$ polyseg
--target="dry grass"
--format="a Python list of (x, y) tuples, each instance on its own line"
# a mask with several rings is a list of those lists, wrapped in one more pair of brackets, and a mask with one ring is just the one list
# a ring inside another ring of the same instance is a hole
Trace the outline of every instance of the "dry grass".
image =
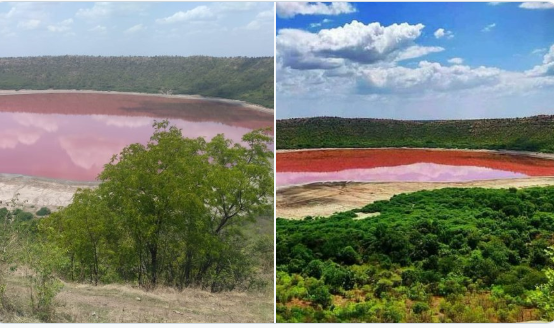
[[(152, 291), (147, 291), (127, 285), (108, 285), (95, 287), (90, 285), (66, 283), (63, 289), (57, 296), (55, 300), (55, 322), (97, 323), (187, 323), (210, 322), (245, 322), (249, 323), (260, 322), (274, 322), (273, 290), (269, 289), (262, 292), (228, 292), (215, 294), (197, 289), (186, 289), (180, 292), (170, 288), (158, 288)], [(0, 322), (38, 322), (30, 313), (28, 284), (24, 277), (14, 274), (8, 277), (7, 297), (12, 305), (12, 313), (8, 316), (0, 311)]]

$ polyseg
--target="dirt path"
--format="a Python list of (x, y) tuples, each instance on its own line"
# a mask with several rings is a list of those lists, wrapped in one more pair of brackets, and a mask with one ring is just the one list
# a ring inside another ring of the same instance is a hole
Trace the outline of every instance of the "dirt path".
[(69, 204), (74, 194), (78, 188), (88, 188), (97, 186), (97, 182), (77, 182), (25, 176), (6, 174), (0, 174), (0, 207), (4, 206), (18, 194), (17, 197), (20, 203), (26, 203), (24, 207), (33, 206), (40, 207), (44, 206), (55, 209), (60, 206), (65, 206)]
[(219, 98), (204, 97), (199, 95), (177, 95), (155, 94), (147, 93), (129, 92), (107, 91), (83, 90), (0, 90), (0, 96), (32, 94), (70, 93), (82, 93), (105, 94), (144, 96), (170, 98), (177, 98), (186, 99), (201, 100), (240, 105), (247, 108), (274, 115), (274, 110), (272, 109), (238, 100)]
[(534, 177), (532, 178), (508, 179), (462, 182), (391, 182), (383, 183), (361, 182), (329, 182), (279, 188), (277, 194), (276, 213), (278, 217), (294, 219), (301, 219), (307, 216), (327, 216), (334, 213), (358, 208), (378, 200), (386, 200), (399, 193), (406, 193), (424, 190), (430, 190), (448, 187), (462, 187), (507, 188), (513, 187), (518, 188), (541, 186), (554, 186), (554, 177)]

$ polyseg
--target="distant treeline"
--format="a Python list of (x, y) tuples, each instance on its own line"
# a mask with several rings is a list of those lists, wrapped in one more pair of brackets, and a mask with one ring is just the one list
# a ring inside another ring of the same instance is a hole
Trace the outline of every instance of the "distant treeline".
[(423, 121), (409, 121), (382, 119), (324, 117), (277, 120), (277, 149), (287, 149), (360, 147), (415, 147), (438, 148), (471, 149), (502, 149), (554, 153), (554, 115), (543, 115), (523, 118), (463, 120)]
[(274, 57), (263, 57), (257, 58), (239, 57), (221, 58), (202, 56), (183, 57), (171, 56), (141, 57), (50, 56), (49, 56), (42, 57), (0, 58), (0, 89), (72, 89), (131, 92), (186, 94), (196, 94), (209, 97), (216, 97), (241, 100), (271, 108), (273, 108), (274, 90)]

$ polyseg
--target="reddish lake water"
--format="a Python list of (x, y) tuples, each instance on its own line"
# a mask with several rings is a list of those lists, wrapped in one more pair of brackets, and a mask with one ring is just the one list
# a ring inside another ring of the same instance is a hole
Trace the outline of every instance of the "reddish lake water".
[(355, 181), (378, 182), (407, 181), (416, 182), (456, 182), (495, 179), (518, 178), (533, 176), (554, 176), (554, 160), (486, 152), (425, 150), (411, 149), (362, 149), (358, 150), (333, 150), (286, 152), (277, 154), (277, 169), (276, 186), (283, 186), (326, 181)]
[(171, 124), (181, 128), (184, 136), (193, 138), (202, 137), (209, 139), (220, 133), (235, 141), (240, 141), (243, 135), (253, 129), (273, 126), (273, 115), (234, 104), (214, 101), (144, 96), (105, 94), (69, 94), (40, 94), (0, 96), (0, 173), (18, 174), (51, 178), (81, 181), (93, 181), (113, 155), (120, 152), (127, 145), (138, 142), (147, 143), (153, 131), (152, 124), (154, 120), (169, 119)]

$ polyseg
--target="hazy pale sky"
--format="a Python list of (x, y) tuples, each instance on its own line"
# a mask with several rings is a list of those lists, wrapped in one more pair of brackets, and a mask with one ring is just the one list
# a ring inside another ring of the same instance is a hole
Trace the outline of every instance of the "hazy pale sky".
[(274, 56), (274, 4), (265, 2), (76, 2), (0, 2), (0, 57), (52, 55), (176, 55), (245, 56)]
[(309, 3), (281, 2), (277, 5), (276, 59), (277, 63), (277, 118), (321, 116), (365, 117), (407, 119), (433, 119), (519, 117), (540, 114), (554, 114), (554, 3), (431, 3)]

